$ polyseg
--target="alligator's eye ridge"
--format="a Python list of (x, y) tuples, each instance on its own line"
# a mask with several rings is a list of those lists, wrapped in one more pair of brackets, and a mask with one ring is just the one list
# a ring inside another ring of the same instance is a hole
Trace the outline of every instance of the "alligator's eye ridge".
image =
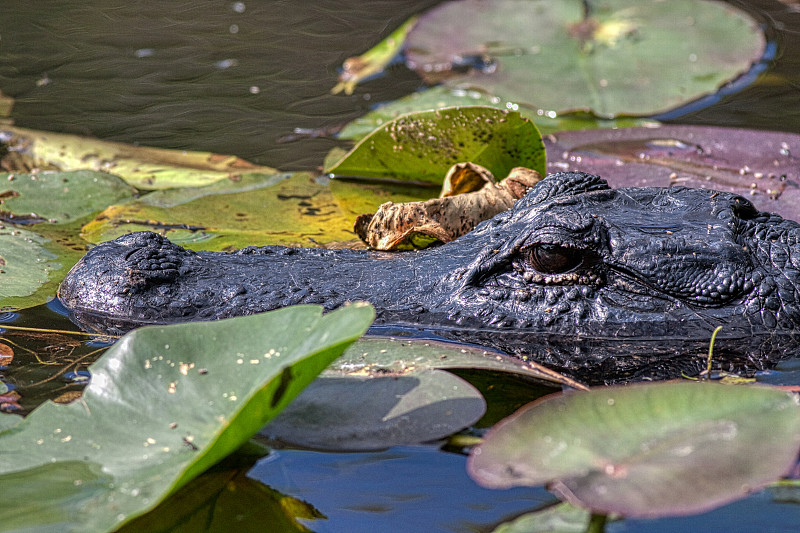
[(528, 255), (528, 260), (531, 266), (542, 274), (561, 274), (570, 272), (578, 268), (582, 264), (584, 259), (581, 250), (562, 246), (555, 244), (539, 244), (529, 248)]

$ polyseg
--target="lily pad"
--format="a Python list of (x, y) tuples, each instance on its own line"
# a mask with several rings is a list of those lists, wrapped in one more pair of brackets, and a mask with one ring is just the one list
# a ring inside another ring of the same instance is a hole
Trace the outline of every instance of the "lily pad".
[(313, 383), (283, 412), (260, 433), (265, 436), (299, 446), (338, 451), (380, 449), (396, 445), (413, 444), (441, 439), (477, 422), (485, 412), (486, 405), (480, 393), (466, 381), (441, 369), (479, 369), (512, 373), (526, 379), (529, 384), (543, 385), (552, 389), (567, 386), (582, 387), (579, 384), (513, 357), (465, 345), (427, 340), (392, 337), (365, 337), (355, 343)]
[(342, 212), (327, 183), (328, 178), (319, 178), (307, 173), (268, 175), (244, 175), (239, 181), (216, 184), (208, 187), (153, 192), (135, 201), (109, 207), (83, 228), (82, 236), (91, 242), (103, 242), (132, 231), (151, 230), (167, 234), (172, 241), (200, 250), (221, 250), (256, 245), (278, 244), (304, 246), (353, 240), (355, 236), (351, 229), (354, 217)]
[(539, 131), (544, 135), (557, 131), (600, 128), (618, 128), (657, 125), (655, 120), (631, 117), (603, 118), (584, 111), (577, 111), (565, 113), (556, 113), (511, 101), (476, 90), (469, 89), (454, 89), (439, 85), (409, 95), (394, 101), (379, 105), (365, 115), (350, 122), (340, 131), (338, 137), (344, 139), (358, 141), (379, 127), (403, 114), (459, 106), (486, 106), (504, 110), (516, 111), (524, 118), (534, 121)]
[(126, 335), (90, 368), (93, 377), (80, 400), (67, 405), (45, 404), (1, 434), (3, 454), (0, 463), (0, 484), (6, 499), (0, 515), (4, 528), (91, 532), (112, 530), (150, 509), (192, 479), (242, 445), (282, 409), (335, 358), (367, 329), (375, 314), (370, 306), (357, 304), (322, 316), (320, 306), (297, 306), (259, 315), (214, 322), (143, 328)]
[(474, 346), (439, 341), (387, 336), (375, 337), (369, 336), (361, 339), (351, 347), (326, 371), (326, 375), (333, 371), (341, 374), (377, 377), (388, 373), (405, 375), (418, 371), (436, 369), (474, 369), (491, 370), (515, 374), (540, 385), (558, 388), (567, 387), (578, 389), (587, 389), (584, 385), (534, 363), (497, 352)]
[(26, 170), (30, 168), (41, 168), (65, 171), (88, 169), (112, 173), (120, 177), (129, 184), (143, 190), (201, 186), (227, 179), (237, 179), (244, 173), (272, 174), (278, 172), (273, 168), (255, 165), (235, 156), (137, 146), (72, 135), (44, 132), (7, 126), (0, 128), (0, 140), (16, 158), (3, 166), (15, 170)]
[[(54, 294), (58, 284), (71, 266), (83, 253), (65, 248), (31, 231), (6, 227), (0, 230), (0, 307), (22, 308), (43, 303)], [(61, 253), (55, 254), (55, 249)]]
[(390, 178), (441, 184), (450, 166), (462, 162), (470, 162), (481, 165), (497, 176), (506, 176), (514, 167), (523, 166), (545, 175), (545, 155), (540, 133), (534, 124), (517, 113), (486, 107), (476, 106), (451, 108), (408, 114), (391, 121), (361, 140), (342, 160), (324, 170), (336, 176)]
[(709, 93), (744, 72), (765, 53), (765, 38), (757, 24), (742, 12), (722, 3), (693, 0), (649, 1), (614, 0), (596, 1), (565, 0), (556, 2), (521, 0), (458, 0), (444, 3), (421, 16), (407, 38), (407, 64), (432, 84), (441, 81), (451, 88), (474, 89), (511, 101), (558, 112), (579, 109), (590, 109), (599, 116), (634, 115), (653, 115), (682, 105)]
[(527, 406), (496, 426), (469, 458), (468, 471), (483, 486), (497, 488), (548, 483), (551, 490), (570, 503), (599, 512), (634, 517), (653, 517), (699, 513), (745, 496), (786, 474), (794, 465), (800, 445), (800, 409), (796, 395), (765, 387), (682, 382), (614, 387), (548, 397)]
[(525, 514), (501, 525), (494, 529), (491, 533), (585, 533), (590, 519), (590, 512), (566, 503), (561, 503), (541, 510)]
[(346, 377), (322, 377), (313, 383), (282, 413), (271, 422), (261, 433), (288, 443), (322, 450), (374, 450), (396, 445), (415, 444), (444, 438), (474, 423), (483, 416), (486, 406), (481, 394), (463, 379), (444, 371), (428, 370), (406, 375), (375, 377), (356, 376)]
[(100, 211), (111, 205), (125, 202), (136, 194), (136, 190), (119, 178), (103, 172), (91, 171), (57, 172), (53, 170), (29, 174), (8, 174), (0, 173), (0, 212), (5, 212), (18, 217), (33, 217), (45, 220), (50, 223), (68, 223)]
[(564, 132), (546, 137), (549, 173), (580, 170), (601, 175), (614, 187), (666, 187), (676, 185), (720, 190), (744, 195), (760, 209), (780, 214), (786, 218), (800, 220), (800, 167), (797, 163), (797, 156), (800, 152), (800, 134), (716, 127), (663, 125), (658, 127)]

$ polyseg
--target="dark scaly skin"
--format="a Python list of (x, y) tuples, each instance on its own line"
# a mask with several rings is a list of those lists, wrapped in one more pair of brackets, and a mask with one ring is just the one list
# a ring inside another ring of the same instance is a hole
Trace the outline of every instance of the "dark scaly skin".
[(725, 326), (715, 348), (715, 361), (725, 369), (744, 371), (762, 368), (792, 352), (800, 311), (797, 288), (800, 283), (800, 225), (758, 210), (741, 196), (707, 190), (679, 188), (636, 188), (611, 190), (600, 177), (579, 173), (561, 173), (541, 181), (513, 209), (482, 224), (472, 232), (444, 246), (416, 253), (395, 254), (346, 250), (301, 249), (278, 247), (250, 248), (233, 253), (191, 252), (152, 232), (131, 234), (93, 248), (70, 272), (58, 294), (78, 322), (96, 330), (119, 332), (143, 324), (217, 319), (266, 311), (294, 304), (315, 303), (331, 310), (353, 300), (369, 300), (378, 310), (377, 324), (410, 325), (431, 329), (442, 336), (487, 346), (533, 359), (591, 383), (669, 377), (702, 369), (711, 333), (719, 325)]

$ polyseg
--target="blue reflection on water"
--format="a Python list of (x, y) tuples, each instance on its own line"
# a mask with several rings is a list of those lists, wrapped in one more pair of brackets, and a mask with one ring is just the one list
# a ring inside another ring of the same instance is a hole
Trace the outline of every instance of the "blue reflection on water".
[(432, 446), (396, 447), (381, 452), (332, 454), (297, 450), (280, 450), (258, 462), (247, 474), (283, 493), (305, 501), (327, 516), (327, 520), (310, 521), (307, 525), (316, 533), (333, 532), (432, 532), (475, 531), (554, 500), (553, 496), (542, 488), (521, 488), (506, 490), (493, 490), (482, 488), (469, 478), (466, 472), (466, 456), (443, 452)]

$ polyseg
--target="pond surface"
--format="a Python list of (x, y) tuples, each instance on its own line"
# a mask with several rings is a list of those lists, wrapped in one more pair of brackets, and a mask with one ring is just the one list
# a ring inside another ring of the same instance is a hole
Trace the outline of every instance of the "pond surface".
[[(17, 126), (85, 135), (143, 145), (228, 153), (285, 170), (317, 170), (327, 150), (342, 143), (328, 137), (299, 137), (296, 131), (335, 129), (381, 102), (390, 101), (419, 89), (423, 83), (402, 65), (392, 66), (386, 76), (364, 83), (350, 96), (329, 94), (342, 61), (371, 47), (410, 16), (438, 3), (434, 1), (389, 0), (366, 2), (352, 0), (215, 2), (198, 0), (145, 3), (97, 0), (36, 2), (5, 0), (0, 25), (0, 90), (16, 99), (12, 118)], [(304, 522), (312, 531), (478, 531), (553, 499), (543, 488), (493, 492), (478, 488), (465, 474), (465, 457), (430, 445), (371, 453), (337, 454), (281, 448), (254, 465), (247, 475), (288, 496), (307, 502), (328, 518)], [(766, 34), (778, 44), (776, 59), (751, 85), (721, 97), (711, 105), (670, 117), (674, 122), (744, 127), (800, 132), (800, 5), (789, 1), (733, 2), (765, 25)], [(21, 347), (5, 376), (23, 391), (22, 406), (28, 410), (42, 399), (78, 389), (80, 376), (54, 375), (55, 371), (83, 369), (99, 347), (55, 334), (8, 335)], [(702, 516), (652, 521), (627, 521), (611, 524), (607, 531), (794, 531), (800, 518), (800, 507), (765, 491)], [(0, 316), (0, 321), (25, 326), (74, 329), (54, 304), (48, 307)], [(800, 384), (789, 364), (785, 373), (773, 372), (770, 379)]]

